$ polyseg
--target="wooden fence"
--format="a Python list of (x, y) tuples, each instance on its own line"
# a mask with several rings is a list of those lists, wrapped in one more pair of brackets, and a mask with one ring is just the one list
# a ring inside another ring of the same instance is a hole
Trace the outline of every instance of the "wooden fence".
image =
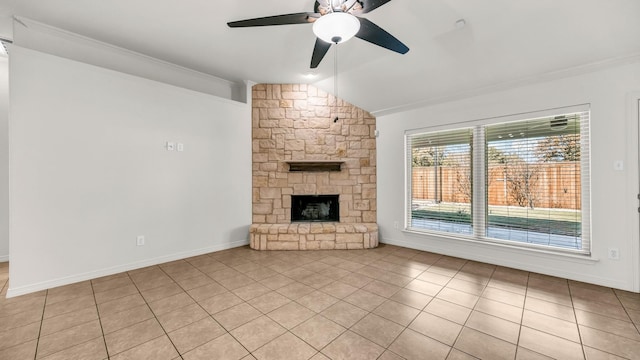
[[(535, 208), (548, 208), (581, 209), (580, 166), (578, 162), (570, 162), (528, 164), (524, 169), (511, 168), (508, 172), (503, 166), (493, 165), (488, 168), (488, 205), (507, 206), (522, 206), (522, 196), (528, 197)], [(465, 203), (470, 202), (471, 192), (471, 178), (469, 169), (455, 166), (439, 166), (437, 173), (435, 167), (414, 167), (412, 179), (412, 195), (413, 199), (448, 202)], [(521, 203), (517, 203), (518, 193)]]

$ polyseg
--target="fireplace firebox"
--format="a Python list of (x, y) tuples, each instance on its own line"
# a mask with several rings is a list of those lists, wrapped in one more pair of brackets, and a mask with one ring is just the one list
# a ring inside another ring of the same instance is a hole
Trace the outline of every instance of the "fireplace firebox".
[(339, 195), (292, 195), (291, 218), (291, 222), (339, 222)]

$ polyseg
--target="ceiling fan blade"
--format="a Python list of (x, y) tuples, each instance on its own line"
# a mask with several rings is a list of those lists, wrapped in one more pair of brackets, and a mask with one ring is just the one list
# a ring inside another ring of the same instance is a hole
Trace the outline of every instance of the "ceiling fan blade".
[(311, 64), (310, 68), (316, 68), (322, 60), (328, 51), (332, 44), (324, 41), (317, 37), (316, 40), (312, 56)]
[(362, 4), (362, 10), (356, 11), (354, 11), (354, 15), (364, 14), (370, 12), (383, 5), (391, 1), (392, 0), (359, 0)]
[(228, 26), (233, 28), (240, 27), (249, 27), (264, 26), (279, 25), (300, 24), (313, 22), (320, 15), (315, 13), (306, 12), (302, 13), (298, 13), (279, 15), (258, 18), (235, 21), (226, 23)]
[(361, 24), (359, 32), (355, 36), (361, 39), (390, 50), (401, 54), (405, 54), (409, 51), (408, 47), (396, 38), (366, 18), (357, 17)]

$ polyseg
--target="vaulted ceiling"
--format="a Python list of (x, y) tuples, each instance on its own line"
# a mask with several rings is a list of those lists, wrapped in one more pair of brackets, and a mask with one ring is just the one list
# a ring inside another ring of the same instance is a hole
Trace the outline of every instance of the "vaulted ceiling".
[[(552, 76), (568, 69), (637, 59), (640, 55), (640, 0), (393, 0), (364, 16), (403, 41), (411, 49), (405, 56), (394, 53), (358, 39), (353, 39), (338, 46), (339, 96), (369, 111), (383, 113), (389, 109), (437, 101), (475, 93), (488, 89)], [(315, 39), (310, 24), (230, 29), (225, 23), (234, 20), (296, 12), (313, 11), (314, 0), (226, 1), (193, 0), (189, 1), (165, 0), (1, 0), (0, 5), (0, 37), (12, 38), (11, 16), (21, 16), (232, 81), (250, 80), (260, 83), (312, 83), (329, 91), (333, 90), (333, 47), (310, 78), (309, 64)], [(466, 26), (458, 28), (454, 25), (459, 18), (466, 20)]]

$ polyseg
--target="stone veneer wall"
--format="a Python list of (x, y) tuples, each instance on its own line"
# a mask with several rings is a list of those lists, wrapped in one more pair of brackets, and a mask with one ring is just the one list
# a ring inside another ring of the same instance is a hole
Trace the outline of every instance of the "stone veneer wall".
[[(253, 224), (251, 228), (252, 247), (260, 249), (303, 249), (364, 248), (375, 247), (378, 243), (376, 217), (376, 147), (375, 128), (376, 120), (371, 114), (338, 99), (336, 107), (334, 96), (314, 87), (302, 84), (296, 85), (258, 84), (252, 88), (253, 204)], [(340, 223), (311, 224), (290, 223), (291, 198), (292, 194), (302, 195), (340, 194)], [(288, 172), (288, 160), (331, 160), (343, 162), (341, 172)], [(340, 119), (334, 123), (336, 111)], [(292, 236), (281, 236), (277, 234), (296, 235)]]

